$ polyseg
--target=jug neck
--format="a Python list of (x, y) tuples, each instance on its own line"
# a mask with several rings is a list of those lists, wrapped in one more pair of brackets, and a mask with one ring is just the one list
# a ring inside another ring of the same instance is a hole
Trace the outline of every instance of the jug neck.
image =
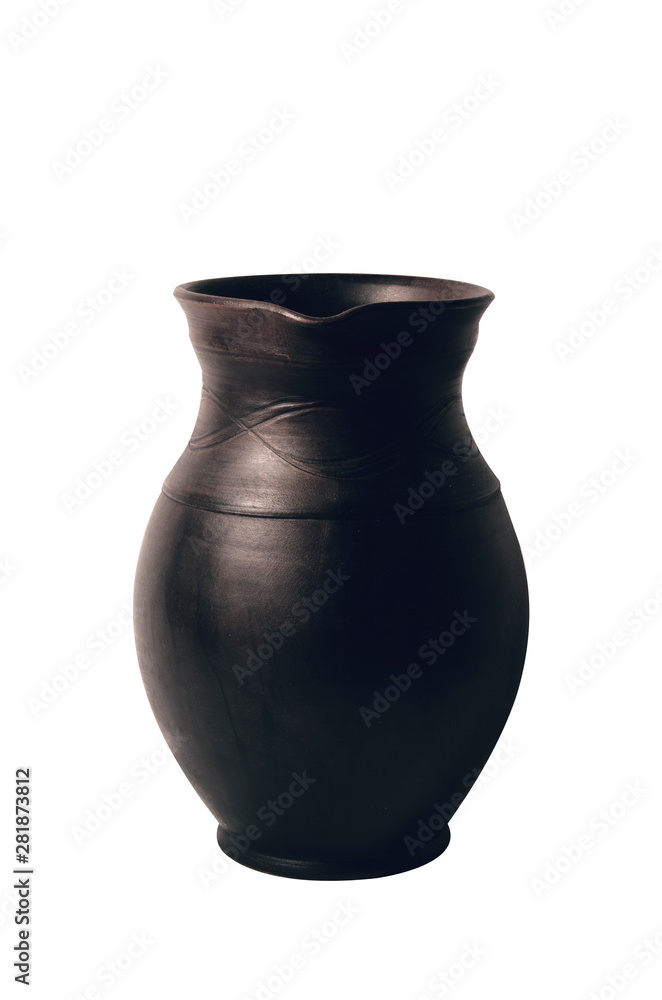
[[(463, 298), (457, 298), (459, 283), (385, 276), (310, 275), (317, 280), (291, 302), (310, 311), (302, 314), (269, 299), (275, 276), (193, 283), (175, 290), (187, 316), (191, 339), (204, 374), (200, 412), (187, 450), (165, 483), (172, 498), (226, 512), (284, 516), (380, 516), (392, 510), (400, 497), (428, 476), (446, 483), (426, 505), (427, 513), (475, 503), (498, 490), (498, 483), (472, 441), (462, 408), (461, 389), (463, 371), (476, 343), (479, 319), (493, 296), (488, 290), (462, 284)], [(242, 299), (236, 293), (249, 292), (266, 298)], [(309, 315), (338, 306), (346, 307), (327, 315)]]

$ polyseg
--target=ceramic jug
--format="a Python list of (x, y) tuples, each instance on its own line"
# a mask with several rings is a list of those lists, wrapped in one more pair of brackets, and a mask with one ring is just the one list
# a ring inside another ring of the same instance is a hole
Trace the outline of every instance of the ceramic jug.
[(154, 715), (180, 766), (217, 821), (220, 849), (240, 863), (263, 872), (305, 879), (353, 879), (395, 874), (427, 863), (448, 847), (450, 821), (493, 750), (513, 705), (521, 676), (528, 634), (528, 589), (520, 549), (497, 479), (477, 449), (463, 413), (461, 383), (491, 291), (455, 280), (374, 274), (317, 273), (229, 277), (191, 282), (175, 289), (203, 375), (199, 414), (189, 442), (164, 484), (147, 528), (137, 567), (134, 612), (139, 665)]

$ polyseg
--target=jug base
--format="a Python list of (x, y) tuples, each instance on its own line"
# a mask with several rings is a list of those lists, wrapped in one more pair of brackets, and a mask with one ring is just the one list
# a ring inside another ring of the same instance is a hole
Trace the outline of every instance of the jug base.
[(316, 860), (284, 858), (263, 853), (250, 848), (237, 855), (237, 848), (231, 841), (227, 832), (219, 826), (217, 837), (219, 846), (228, 857), (247, 867), (268, 874), (307, 880), (354, 880), (381, 877), (398, 874), (420, 867), (432, 861), (445, 851), (450, 841), (450, 830), (447, 825), (434, 840), (409, 857), (402, 847), (391, 856), (341, 861), (337, 860)]

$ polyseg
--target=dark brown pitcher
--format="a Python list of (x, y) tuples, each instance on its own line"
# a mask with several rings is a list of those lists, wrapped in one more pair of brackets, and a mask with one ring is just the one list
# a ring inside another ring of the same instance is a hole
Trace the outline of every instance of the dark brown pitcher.
[(201, 406), (191, 440), (166, 481), (147, 528), (137, 571), (134, 607), (136, 639), (141, 671), (154, 714), (180, 766), (218, 822), (218, 842), (225, 853), (253, 869), (297, 878), (346, 879), (382, 876), (418, 867), (439, 855), (449, 843), (448, 823), (491, 754), (513, 705), (524, 662), (528, 629), (528, 590), (520, 549), (496, 478), (471, 438), (462, 407), (461, 378), (477, 339), (479, 320), (494, 295), (482, 287), (455, 281), (403, 276), (338, 273), (246, 276), (191, 282), (174, 290), (186, 314), (203, 375)]

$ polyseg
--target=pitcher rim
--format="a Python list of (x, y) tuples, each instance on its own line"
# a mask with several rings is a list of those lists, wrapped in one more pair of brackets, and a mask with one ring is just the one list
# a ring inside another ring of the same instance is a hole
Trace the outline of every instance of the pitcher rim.
[[(382, 310), (398, 306), (414, 306), (426, 303), (437, 303), (454, 310), (465, 308), (486, 307), (494, 298), (494, 293), (483, 286), (459, 280), (408, 275), (349, 272), (294, 272), (285, 274), (260, 274), (228, 276), (196, 280), (179, 284), (172, 293), (180, 303), (188, 302), (239, 309), (259, 309), (288, 318), (301, 324), (314, 326), (334, 324), (358, 313), (377, 309)], [(288, 279), (299, 279), (299, 284), (312, 278), (317, 285), (323, 279), (356, 283), (363, 281), (374, 285), (407, 284), (420, 294), (395, 298), (364, 301), (332, 313), (317, 315), (300, 311), (271, 299), (247, 297), (232, 290), (232, 283), (270, 280), (273, 284), (272, 295), (276, 292), (286, 297), (282, 290)], [(221, 294), (220, 286), (226, 286), (228, 294)]]

